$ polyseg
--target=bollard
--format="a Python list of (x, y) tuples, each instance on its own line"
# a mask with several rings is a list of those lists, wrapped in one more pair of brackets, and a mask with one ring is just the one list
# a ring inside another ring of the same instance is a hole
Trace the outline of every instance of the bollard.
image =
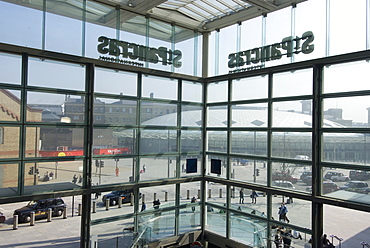
[(232, 190), (231, 194), (231, 198), (235, 198), (235, 186)]
[(108, 199), (107, 198), (105, 202), (106, 208), (107, 212), (109, 209), (110, 202), (109, 198)]
[(63, 219), (66, 219), (67, 217), (67, 207), (63, 207)]
[(82, 205), (80, 202), (78, 205), (78, 216), (81, 216), (82, 209)]
[(145, 203), (145, 194), (142, 194), (142, 203)]
[(154, 201), (157, 200), (157, 193), (154, 193), (153, 199)]
[(122, 206), (122, 199), (120, 196), (118, 199), (118, 208), (121, 208)]
[(165, 191), (165, 202), (169, 201), (168, 200), (168, 193), (169, 192)]
[(187, 190), (187, 199), (190, 199), (190, 190)]
[(134, 204), (134, 194), (132, 193), (129, 195), (131, 196), (130, 201), (130, 206), (133, 206)]
[(18, 228), (18, 215), (14, 215), (13, 218), (13, 230), (17, 230)]
[(198, 189), (198, 199), (200, 199), (200, 189)]
[(208, 191), (209, 195), (208, 193), (208, 198), (211, 198), (211, 189), (209, 189)]
[(219, 192), (219, 198), (222, 198), (222, 189), (220, 189)]
[(52, 209), (50, 208), (48, 208), (47, 213), (47, 222), (51, 222), (52, 216)]
[(31, 219), (30, 220), (30, 226), (34, 226), (35, 224), (35, 212), (31, 212), (30, 215)]
[(92, 213), (96, 213), (96, 201), (93, 201), (93, 208)]

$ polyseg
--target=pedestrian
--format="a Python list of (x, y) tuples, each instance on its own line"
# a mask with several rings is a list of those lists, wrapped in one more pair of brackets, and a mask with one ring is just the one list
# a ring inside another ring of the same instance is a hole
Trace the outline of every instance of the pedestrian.
[(51, 180), (52, 180), (54, 175), (55, 174), (51, 171), (49, 174), (50, 181)]
[(141, 212), (145, 211), (146, 209), (146, 205), (144, 201), (142, 203)]
[(153, 207), (154, 209), (158, 209), (160, 204), (161, 204), (159, 199), (155, 200), (153, 202)]
[(255, 190), (252, 190), (252, 192), (250, 196), (252, 200), (252, 204), (256, 204), (256, 200), (258, 196), (258, 195)]
[(75, 173), (72, 180), (73, 183), (76, 183), (77, 181), (77, 177)]
[(79, 175), (79, 179), (78, 183), (82, 183), (82, 177), (83, 176)]
[(239, 204), (244, 204), (244, 192), (242, 187), (239, 192)]
[(334, 248), (335, 246), (331, 243), (327, 237), (327, 236), (325, 233), (322, 238), (322, 242), (323, 248)]
[(288, 224), (290, 221), (287, 216), (288, 209), (287, 207), (284, 203), (284, 201), (279, 208), (278, 215), (279, 213), (279, 221), (286, 221)]
[[(195, 196), (194, 195), (191, 199), (191, 203), (195, 203), (197, 201)], [(195, 207), (193, 204), (192, 208), (192, 212), (195, 212)]]

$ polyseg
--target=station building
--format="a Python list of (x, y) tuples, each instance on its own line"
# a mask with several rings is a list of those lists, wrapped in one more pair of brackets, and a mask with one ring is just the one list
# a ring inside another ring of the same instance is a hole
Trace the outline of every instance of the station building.
[[(299, 232), (302, 238), (291, 238), (292, 247), (322, 247), (321, 235), (331, 233), (334, 244), (358, 248), (369, 235), (367, 220), (370, 209), (369, 188), (356, 188), (345, 184), (358, 179), (352, 176), (362, 174), (361, 184), (370, 182), (369, 132), (370, 91), (368, 81), (370, 50), (370, 15), (369, 0), (360, 0), (353, 3), (337, 0), (219, 0), (215, 1), (197, 0), (98, 0), (28, 1), (0, 0), (0, 13), (3, 18), (0, 34), (0, 205), (56, 197), (81, 199), (80, 237), (80, 247), (103, 247), (102, 237), (113, 236), (111, 228), (117, 225), (116, 238), (125, 223), (134, 233), (130, 243), (121, 247), (185, 247), (197, 240), (208, 247), (275, 247), (277, 225), (286, 231)], [(130, 192), (131, 202), (120, 212), (106, 211), (101, 204), (97, 215), (90, 210), (96, 207), (94, 196), (106, 196), (112, 191)], [(361, 217), (354, 228), (341, 218), (330, 218), (335, 212), (348, 217), (353, 210)], [(289, 207), (289, 221), (281, 220), (277, 212), (283, 202)], [(250, 204), (250, 196), (255, 190), (259, 196), (256, 204)], [(159, 207), (150, 205), (158, 199), (163, 203)], [(43, 180), (52, 171), (52, 180)], [(77, 175), (82, 177), (80, 181), (70, 180)], [(335, 185), (332, 191), (326, 188), (329, 183)], [(326, 177), (337, 171), (336, 177)], [(190, 200), (194, 195), (196, 202)]]

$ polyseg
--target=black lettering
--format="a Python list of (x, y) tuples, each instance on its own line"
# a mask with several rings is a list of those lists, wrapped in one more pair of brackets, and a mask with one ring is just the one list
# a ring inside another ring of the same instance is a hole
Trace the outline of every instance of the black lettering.
[(118, 56), (120, 54), (120, 50), (118, 45), (119, 43), (119, 41), (115, 39), (110, 39), (109, 44), (109, 55)]
[(156, 63), (154, 64), (158, 63), (158, 59), (157, 55), (158, 51), (156, 48), (149, 48), (149, 52), (148, 61), (152, 63)]
[(228, 59), (229, 59), (228, 63), (228, 67), (231, 68), (237, 67), (236, 66), (236, 54), (229, 54)]
[(182, 62), (180, 60), (182, 57), (182, 52), (180, 50), (176, 50), (172, 53), (176, 56), (173, 59), (173, 64), (175, 68), (180, 68), (182, 66)]
[(239, 67), (244, 65), (245, 63), (243, 57), (242, 59), (243, 53), (244, 52), (240, 52), (236, 54), (236, 66)]
[(261, 57), (260, 56), (260, 48), (254, 48), (253, 50), (252, 48), (251, 54), (254, 54), (255, 55), (254, 58), (251, 59), (251, 62), (255, 64), (260, 62)]
[(290, 37), (286, 37), (282, 40), (281, 45), (282, 43), (282, 49), (286, 50), (287, 52), (287, 57), (292, 57), (293, 51), (293, 38), (291, 35)]
[(100, 44), (99, 43), (97, 49), (99, 53), (103, 54), (107, 54), (109, 50), (107, 50), (109, 49), (105, 47), (107, 47), (109, 43), (109, 39), (106, 37), (102, 36), (101, 35), (98, 39), (99, 42), (103, 42)]
[(130, 59), (137, 59), (139, 55), (139, 47), (138, 45), (133, 43), (129, 43), (128, 48), (131, 48), (132, 50), (133, 51), (128, 53)]
[(314, 44), (309, 44), (314, 41), (314, 36), (312, 32), (310, 31), (306, 31), (302, 36), (302, 40), (305, 40), (302, 45), (302, 53), (307, 54), (308, 54), (314, 51)]
[(280, 43), (276, 43), (272, 45), (271, 48), (271, 59), (273, 60), (277, 60), (281, 58), (282, 57), (281, 52), (278, 48), (282, 47), (281, 46), (281, 44)]
[(261, 48), (262, 52), (261, 57), (261, 62), (270, 61), (271, 57), (271, 46), (265, 46)]
[(127, 42), (121, 41), (120, 40), (119, 45), (122, 49), (122, 52), (121, 53), (122, 57), (127, 58), (129, 54), (128, 51), (128, 45), (129, 43)]

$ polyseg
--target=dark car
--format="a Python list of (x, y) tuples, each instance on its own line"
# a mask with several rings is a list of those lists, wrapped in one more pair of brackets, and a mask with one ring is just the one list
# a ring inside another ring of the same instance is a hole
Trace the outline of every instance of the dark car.
[(284, 172), (274, 172), (272, 175), (272, 180), (275, 181), (288, 181), (294, 184), (298, 182), (298, 179), (294, 177), (288, 173)]
[[(122, 203), (130, 203), (131, 201), (131, 197), (135, 196), (134, 195), (134, 193), (132, 189), (127, 190), (127, 189), (125, 190), (121, 190), (113, 191), (110, 193), (103, 196), (102, 199), (103, 203), (105, 204), (107, 199), (109, 199), (110, 206), (113, 206), (118, 204), (118, 199), (120, 198), (122, 199)], [(141, 192), (139, 196), (140, 198), (141, 196)]]
[(338, 187), (342, 190), (350, 191), (352, 192), (368, 194), (370, 190), (370, 189), (367, 183), (362, 181), (350, 181), (345, 184), (345, 185)]
[[(336, 183), (329, 181), (323, 181), (322, 184), (322, 190), (323, 194), (325, 194), (337, 191), (339, 190), (339, 188)], [(312, 193), (312, 186), (308, 187), (305, 189), (311, 193)]]
[(301, 180), (305, 180), (306, 177), (311, 176), (312, 176), (312, 172), (310, 171), (306, 171), (302, 173), (300, 177)]
[(53, 198), (49, 199), (46, 199), (31, 201), (25, 206), (21, 208), (14, 211), (14, 215), (18, 215), (18, 221), (19, 223), (26, 222), (30, 222), (31, 218), (31, 212), (35, 212), (35, 220), (40, 219), (47, 218), (48, 211), (49, 207), (52, 211), (52, 216), (60, 216), (63, 214), (65, 207), (66, 209), (66, 205), (63, 200), (64, 199), (58, 198)]
[(351, 180), (353, 180), (366, 181), (370, 179), (370, 172), (366, 171), (361, 171), (353, 170), (349, 172), (349, 176)]

